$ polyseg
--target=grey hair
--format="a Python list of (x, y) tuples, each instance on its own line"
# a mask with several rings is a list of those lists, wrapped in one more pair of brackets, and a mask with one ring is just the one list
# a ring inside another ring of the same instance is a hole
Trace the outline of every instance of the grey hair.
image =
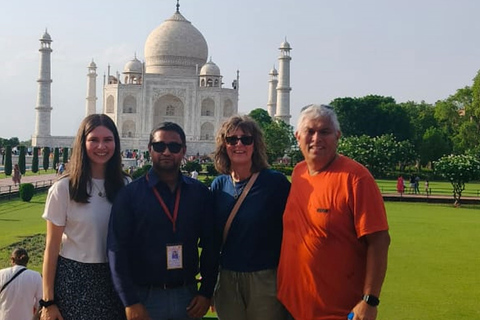
[(320, 105), (316, 104), (311, 104), (302, 108), (297, 124), (297, 131), (300, 131), (305, 121), (312, 120), (317, 120), (320, 118), (328, 118), (333, 125), (336, 132), (341, 132), (340, 125), (335, 112), (332, 106), (323, 104)]

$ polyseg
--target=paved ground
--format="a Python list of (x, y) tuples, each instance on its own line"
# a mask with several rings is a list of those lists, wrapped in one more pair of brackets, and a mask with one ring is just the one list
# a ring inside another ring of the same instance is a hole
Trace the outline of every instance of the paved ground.
[[(21, 183), (31, 183), (35, 185), (33, 186), (40, 187), (49, 186), (56, 180), (57, 176), (56, 174), (39, 174), (41, 175), (29, 176), (22, 176)], [(16, 187), (14, 184), (11, 177), (0, 178), (0, 194), (7, 193), (15, 191), (18, 191), (18, 184)], [(6, 177), (3, 173), (1, 176)]]

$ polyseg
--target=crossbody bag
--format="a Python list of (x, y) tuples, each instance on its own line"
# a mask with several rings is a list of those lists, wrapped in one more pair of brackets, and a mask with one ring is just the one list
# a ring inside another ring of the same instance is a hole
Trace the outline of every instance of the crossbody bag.
[(23, 272), (27, 270), (27, 268), (24, 268), (20, 270), (15, 273), (11, 279), (4, 284), (0, 290), (0, 293), (3, 292), (4, 289), (17, 277)]
[(245, 188), (241, 194), (235, 205), (230, 213), (230, 214), (225, 225), (223, 233), (223, 244), (225, 244), (226, 239), (233, 220), (237, 213), (239, 208), (246, 197), (250, 189), (253, 185), (259, 174), (258, 172), (257, 172), (252, 175)]

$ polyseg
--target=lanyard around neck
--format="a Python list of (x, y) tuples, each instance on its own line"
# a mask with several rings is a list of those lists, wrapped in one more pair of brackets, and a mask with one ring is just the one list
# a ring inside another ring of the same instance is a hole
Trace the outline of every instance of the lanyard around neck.
[[(158, 201), (162, 207), (166, 215), (172, 223), (173, 227), (173, 231), (175, 234), (176, 230), (176, 222), (178, 215), (180, 196), (180, 184), (177, 188), (175, 202), (174, 211), (173, 216), (163, 200), (160, 194), (157, 189), (153, 186), (152, 185), (152, 189)], [(147, 172), (146, 177), (147, 183), (149, 180), (148, 173)]]

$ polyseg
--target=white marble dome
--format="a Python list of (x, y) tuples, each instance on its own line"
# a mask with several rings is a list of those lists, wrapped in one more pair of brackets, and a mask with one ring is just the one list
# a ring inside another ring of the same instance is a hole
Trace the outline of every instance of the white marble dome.
[(210, 59), (210, 61), (209, 61), (204, 65), (203, 66), (200, 71), (200, 76), (219, 76), (221, 75), (219, 67)]
[(123, 72), (124, 73), (139, 73), (141, 74), (143, 70), (143, 65), (141, 61), (139, 61), (135, 56), (135, 58), (127, 62), (124, 67)]
[(197, 29), (177, 11), (173, 16), (166, 20), (159, 26), (151, 32), (146, 41), (145, 46), (145, 59), (146, 73), (182, 76), (195, 76), (197, 66), (203, 66), (207, 60), (208, 54), (208, 47), (205, 39), (198, 29)]

